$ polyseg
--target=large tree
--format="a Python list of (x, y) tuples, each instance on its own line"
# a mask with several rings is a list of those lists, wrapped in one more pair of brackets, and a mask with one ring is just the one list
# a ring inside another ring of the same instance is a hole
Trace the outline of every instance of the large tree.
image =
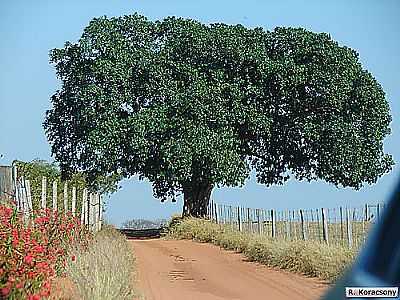
[(127, 177), (138, 174), (141, 179), (147, 178), (152, 184), (155, 196), (162, 200), (184, 193), (184, 214), (198, 216), (205, 215), (212, 189), (216, 186), (242, 186), (253, 168), (256, 172), (258, 182), (267, 185), (282, 184), (290, 178), (312, 180), (321, 179), (338, 186), (360, 188), (365, 183), (375, 183), (379, 177), (391, 170), (393, 163), (392, 157), (383, 151), (383, 140), (390, 132), (389, 125), (391, 118), (383, 89), (373, 76), (363, 68), (355, 51), (332, 40), (328, 34), (311, 32), (300, 28), (277, 28), (271, 32), (259, 28), (250, 29), (240, 25), (213, 24), (207, 25), (193, 20), (171, 17), (154, 22), (138, 14), (116, 18), (97, 18), (92, 20), (76, 43), (67, 42), (63, 48), (51, 50), (50, 57), (63, 86), (51, 98), (53, 107), (48, 111), (44, 125), (55, 156), (65, 175), (78, 170), (85, 172), (89, 179), (99, 176)]

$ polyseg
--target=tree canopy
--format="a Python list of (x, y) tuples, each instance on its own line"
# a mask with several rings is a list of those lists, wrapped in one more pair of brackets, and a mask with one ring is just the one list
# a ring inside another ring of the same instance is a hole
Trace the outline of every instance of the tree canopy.
[[(53, 107), (47, 113), (44, 126), (54, 154), (64, 174), (79, 170), (85, 172), (89, 179), (100, 175), (121, 178), (138, 174), (141, 179), (146, 178), (152, 183), (155, 196), (163, 200), (184, 192), (186, 202), (199, 202), (201, 198), (208, 199), (213, 186), (232, 186), (243, 185), (251, 170), (255, 169), (258, 182), (267, 185), (282, 184), (291, 177), (301, 180), (323, 180), (338, 186), (360, 188), (365, 183), (375, 183), (379, 177), (390, 171), (394, 162), (391, 156), (383, 152), (383, 140), (390, 132), (391, 115), (384, 91), (375, 78), (361, 66), (357, 52), (334, 41), (328, 34), (311, 32), (301, 28), (276, 28), (272, 31), (256, 28), (247, 28), (241, 25), (203, 24), (195, 20), (169, 17), (161, 21), (152, 21), (137, 14), (115, 18), (94, 18), (84, 30), (80, 39), (76, 43), (67, 42), (63, 48), (51, 50), (50, 60), (55, 66), (63, 86), (51, 97)], [(203, 209), (194, 215), (205, 214)]]

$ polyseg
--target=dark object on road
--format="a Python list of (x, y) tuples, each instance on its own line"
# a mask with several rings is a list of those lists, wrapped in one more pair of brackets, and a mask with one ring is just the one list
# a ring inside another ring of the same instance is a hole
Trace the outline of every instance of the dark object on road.
[(118, 229), (120, 233), (124, 234), (128, 239), (145, 239), (156, 238), (160, 238), (164, 230), (163, 226), (162, 228), (142, 229)]

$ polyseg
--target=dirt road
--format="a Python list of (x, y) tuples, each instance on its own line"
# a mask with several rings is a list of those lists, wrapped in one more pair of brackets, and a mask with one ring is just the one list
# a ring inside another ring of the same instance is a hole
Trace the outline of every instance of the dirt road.
[(137, 260), (139, 276), (139, 285), (147, 300), (234, 300), (277, 299), (281, 300), (318, 299), (327, 288), (327, 284), (311, 278), (306, 278), (296, 274), (276, 270), (254, 263), (248, 262), (242, 255), (221, 249), (213, 245), (197, 243), (190, 241), (169, 241), (158, 239), (152, 240), (131, 240)]

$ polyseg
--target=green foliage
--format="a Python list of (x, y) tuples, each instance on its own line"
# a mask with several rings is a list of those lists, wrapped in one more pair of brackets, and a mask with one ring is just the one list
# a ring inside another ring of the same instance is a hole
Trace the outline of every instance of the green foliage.
[[(46, 203), (47, 207), (52, 207), (52, 198), (53, 190), (52, 185), (55, 180), (57, 183), (57, 204), (61, 211), (64, 207), (63, 201), (64, 181), (61, 180), (60, 172), (56, 164), (47, 162), (43, 160), (33, 160), (32, 162), (14, 161), (13, 164), (17, 166), (19, 178), (23, 176), (24, 178), (29, 180), (31, 186), (32, 204), (34, 209), (39, 209), (41, 204), (42, 182), (42, 177), (47, 177), (46, 194)], [(87, 187), (83, 174), (74, 174), (67, 183), (68, 187), (69, 210), (71, 209), (72, 187), (75, 186), (77, 191), (77, 210), (79, 213), (82, 206), (78, 204), (81, 203), (81, 196), (83, 192), (83, 189)]]
[[(72, 187), (76, 187), (77, 198), (76, 203), (76, 212), (80, 214), (83, 190), (87, 187), (89, 191), (95, 191), (98, 186), (88, 184), (85, 175), (81, 172), (73, 173), (66, 181), (61, 177), (61, 173), (58, 167), (55, 163), (50, 163), (43, 160), (34, 160), (30, 162), (16, 161), (12, 163), (18, 168), (18, 178), (24, 177), (24, 178), (30, 180), (33, 209), (40, 209), (42, 188), (42, 177), (47, 177), (46, 194), (46, 200), (47, 207), (52, 207), (52, 201), (53, 189), (52, 185), (55, 180), (57, 183), (57, 205), (61, 212), (64, 208), (64, 184), (67, 183), (68, 191), (68, 199), (69, 210), (71, 209)], [(112, 191), (114, 187), (103, 184), (100, 188), (99, 192), (107, 192)], [(97, 182), (102, 182), (99, 178)]]
[(90, 183), (100, 175), (111, 182), (138, 174), (141, 179), (146, 178), (152, 182), (155, 195), (162, 199), (181, 193), (184, 187), (206, 184), (232, 186), (243, 185), (251, 169), (255, 169), (258, 181), (266, 185), (283, 184), (291, 175), (300, 180), (324, 180), (337, 186), (360, 188), (363, 183), (375, 183), (379, 177), (390, 171), (394, 162), (391, 156), (383, 153), (383, 140), (390, 132), (389, 126), (391, 119), (388, 103), (381, 86), (369, 72), (363, 69), (355, 51), (332, 40), (327, 33), (318, 34), (299, 28), (277, 28), (270, 32), (261, 28), (249, 29), (241, 25), (212, 24), (206, 25), (193, 20), (169, 17), (161, 21), (153, 22), (137, 14), (115, 18), (100, 17), (92, 20), (76, 43), (67, 42), (63, 48), (51, 50), (50, 61), (55, 64), (62, 86), (52, 98), (53, 109), (48, 110), (44, 126), (53, 151), (63, 173), (69, 174), (82, 169)]

